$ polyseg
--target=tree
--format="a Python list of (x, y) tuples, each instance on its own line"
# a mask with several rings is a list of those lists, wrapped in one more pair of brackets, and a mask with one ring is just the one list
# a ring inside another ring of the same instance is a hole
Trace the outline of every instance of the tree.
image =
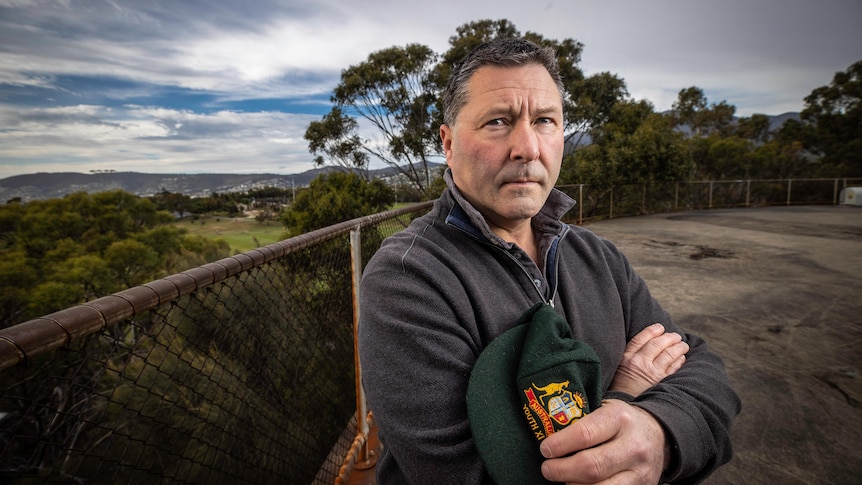
[(299, 192), (295, 202), (285, 211), (282, 221), (292, 235), (298, 235), (309, 231), (385, 210), (393, 203), (395, 198), (393, 190), (381, 180), (368, 181), (351, 172), (337, 171), (319, 176), (312, 181), (308, 188)]
[(672, 118), (675, 126), (682, 126), (691, 130), (691, 134), (695, 137), (708, 135), (715, 132), (727, 134), (734, 122), (735, 107), (723, 101), (717, 104), (710, 105), (702, 89), (698, 87), (690, 87), (680, 90), (677, 101), (672, 105)]
[(104, 257), (108, 267), (113, 272), (115, 280), (120, 281), (127, 287), (132, 287), (152, 279), (156, 276), (160, 260), (156, 251), (141, 242), (130, 239), (114, 242), (106, 249)]
[(707, 100), (703, 91), (700, 87), (694, 87), (684, 88), (678, 93), (678, 97), (672, 106), (672, 115), (675, 126), (686, 126), (690, 127), (694, 134), (698, 136), (698, 129), (700, 125), (700, 113), (707, 109)]
[(368, 153), (362, 151), (363, 141), (356, 132), (358, 124), (355, 118), (344, 115), (342, 108), (335, 106), (325, 115), (321, 121), (314, 121), (310, 123), (303, 137), (309, 142), (309, 152), (317, 155), (314, 160), (315, 166), (322, 167), (329, 162), (350, 170), (356, 170), (367, 179), (369, 158)]
[(731, 179), (744, 179), (752, 176), (752, 170), (754, 147), (753, 143), (740, 137), (722, 137), (715, 135), (708, 137), (708, 150), (704, 156), (698, 160), (702, 170), (705, 166), (708, 171), (704, 174), (704, 178), (724, 180)]
[[(93, 254), (85, 254), (66, 259), (50, 268), (46, 268), (48, 275), (47, 281), (37, 287), (35, 293), (45, 292), (42, 297), (37, 298), (34, 294), (33, 302), (37, 302), (43, 313), (47, 313), (46, 309), (58, 310), (120, 290), (122, 286), (112, 274), (105, 260), (100, 256)], [(68, 299), (50, 301), (50, 298), (56, 298), (61, 288)]]
[(613, 109), (619, 103), (625, 101), (629, 94), (624, 79), (608, 72), (602, 72), (580, 80), (569, 83), (568, 89), (571, 99), (571, 105), (567, 118), (567, 132), (571, 134), (567, 138), (576, 148), (582, 140), (593, 128), (597, 128), (609, 120)]
[(585, 183), (608, 189), (621, 184), (665, 182), (685, 179), (690, 169), (690, 161), (683, 147), (682, 135), (674, 130), (670, 120), (654, 112), (652, 104), (645, 100), (629, 101), (615, 103), (608, 114), (605, 123), (591, 127), (592, 144), (567, 157), (561, 175), (561, 182), (566, 183)]
[(19, 202), (9, 203), (0, 206), (0, 251), (15, 244), (16, 234), (21, 222), (22, 217), (26, 211), (23, 205)]
[(26, 257), (21, 249), (10, 251), (4, 251), (0, 260), (0, 328), (19, 321), (23, 320), (28, 303), (32, 295), (31, 290), (39, 280), (38, 272)]
[(198, 266), (215, 261), (228, 256), (230, 253), (230, 248), (227, 242), (221, 239), (214, 240), (198, 235), (183, 235), (181, 242), (181, 250), (179, 254), (175, 255), (167, 255), (165, 263), (165, 268), (167, 273), (173, 273)]
[(149, 198), (154, 202), (157, 210), (164, 210), (175, 213), (182, 217), (191, 212), (193, 203), (191, 197), (180, 193), (172, 193), (163, 189), (161, 192)]
[(831, 84), (814, 89), (804, 100), (806, 105), (801, 114), (802, 119), (814, 125), (814, 135), (807, 145), (811, 150), (822, 155), (822, 163), (834, 169), (837, 176), (858, 176), (862, 171), (862, 59), (853, 64), (845, 71), (835, 73)]
[[(319, 165), (325, 162), (321, 155), (327, 155), (332, 162), (350, 168), (367, 168), (370, 157), (382, 161), (408, 178), (422, 193), (430, 183), (430, 159), (436, 146), (437, 131), (432, 124), (436, 97), (428, 77), (437, 59), (436, 54), (428, 47), (418, 44), (410, 44), (404, 47), (392, 47), (372, 53), (367, 60), (342, 71), (341, 78), (332, 95), (333, 109), (319, 122), (312, 122), (305, 134), (311, 153), (318, 155), (315, 162)], [(357, 117), (369, 123), (380, 138), (374, 139), (361, 136), (358, 132), (358, 123), (351, 117)]]
[(740, 118), (737, 122), (735, 133), (738, 136), (752, 141), (756, 143), (767, 143), (771, 137), (770, 124), (769, 117), (764, 114), (754, 114), (750, 117), (746, 117)]
[(795, 119), (787, 119), (773, 136), (769, 145), (774, 145), (773, 154), (770, 158), (766, 173), (760, 176), (778, 178), (788, 178), (801, 175), (814, 176), (824, 176), (822, 172), (816, 171), (816, 164), (805, 147), (805, 140), (811, 139), (812, 126)]
[(57, 281), (49, 280), (38, 284), (35, 288), (32, 289), (26, 303), (30, 314), (37, 315), (48, 314), (74, 305), (84, 300), (84, 294), (81, 288), (76, 285)]
[(471, 50), (483, 43), (497, 39), (518, 37), (520, 34), (516, 26), (506, 19), (491, 20), (485, 19), (464, 24), (456, 28), (456, 34), (448, 39), (450, 47), (441, 57), (441, 61), (434, 69), (435, 73), (433, 78), (438, 89), (443, 90), (454, 66), (461, 62)]

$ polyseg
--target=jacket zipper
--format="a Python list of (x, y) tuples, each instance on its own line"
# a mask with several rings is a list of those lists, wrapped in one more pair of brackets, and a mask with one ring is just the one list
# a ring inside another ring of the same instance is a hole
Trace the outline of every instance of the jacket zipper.
[[(533, 279), (529, 272), (519, 260), (509, 252), (481, 238), (462, 228), (457, 224), (450, 224), (455, 228), (471, 237), (481, 244), (488, 246), (495, 250), (503, 252), (527, 275), (528, 279)], [(559, 258), (555, 255), (553, 263), (554, 265), (554, 275), (553, 290), (549, 298), (546, 300), (543, 294), (535, 284), (531, 284), (532, 288), (536, 291), (541, 301), (555, 308), (554, 299), (557, 292), (558, 276), (558, 262)], [(569, 228), (566, 224), (561, 234), (557, 236), (558, 242)], [(541, 271), (544, 277), (547, 277), (544, 271)]]

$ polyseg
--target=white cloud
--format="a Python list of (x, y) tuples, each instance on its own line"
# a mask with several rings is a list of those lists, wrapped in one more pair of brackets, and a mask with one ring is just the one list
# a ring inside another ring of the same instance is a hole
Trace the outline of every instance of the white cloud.
[[(10, 129), (0, 132), (0, 161), (0, 173), (28, 173), (36, 170), (21, 170), (39, 164), (39, 171), (86, 171), (94, 169), (111, 169), (120, 171), (169, 172), (211, 172), (216, 170), (227, 173), (284, 171), (284, 167), (290, 167), (289, 174), (312, 169), (306, 141), (300, 135), (314, 116), (273, 112), (267, 113), (244, 113), (224, 111), (208, 114), (199, 114), (186, 111), (132, 106), (122, 110), (111, 110), (94, 105), (32, 110), (25, 118)], [(17, 117), (6, 108), (0, 110), (0, 120)]]
[[(315, 116), (275, 112), (247, 113), (220, 109), (219, 102), (290, 98), (294, 106), (303, 99), (319, 103), (337, 83), (340, 70), (366, 59), (371, 52), (395, 45), (422, 43), (442, 54), (459, 25), (482, 19), (509, 19), (521, 32), (532, 31), (553, 39), (573, 38), (585, 44), (581, 66), (587, 75), (607, 71), (623, 77), (634, 99), (649, 99), (659, 111), (669, 109), (679, 90), (693, 85), (703, 88), (711, 102), (728, 101), (742, 115), (799, 111), (811, 89), (830, 83), (833, 74), (860, 59), (862, 5), (856, 0), (727, 0), (723, 1), (551, 0), (525, 5), (521, 0), (364, 1), (322, 0), (315, 2), (192, 0), (161, 2), (0, 0), (0, 124), (0, 177), (39, 170), (234, 171), (306, 170), (312, 166), (303, 133)], [(100, 84), (96, 101), (80, 85), (66, 84), (64, 76), (113, 81)], [(185, 106), (176, 92), (206, 98), (205, 108)], [(117, 102), (137, 104), (110, 108), (96, 104)], [(257, 104), (258, 110), (287, 109)]]

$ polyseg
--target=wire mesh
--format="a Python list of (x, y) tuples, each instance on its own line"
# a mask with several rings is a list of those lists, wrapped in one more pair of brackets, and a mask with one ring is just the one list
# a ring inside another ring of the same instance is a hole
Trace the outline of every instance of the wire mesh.
[[(427, 203), (411, 212), (379, 216), (318, 233), (317, 241), (262, 263), (248, 263), (259, 254), (240, 262), (250, 267), (167, 300), (41, 355), (35, 351), (22, 363), (0, 372), (0, 482), (169, 483), (333, 483), (356, 434), (352, 288), (349, 227), (362, 226), (362, 253), (370, 258), (384, 237), (404, 227), (412, 216), (427, 211)], [(74, 327), (74, 322), (63, 322), (64, 328)]]
[(578, 206), (566, 216), (566, 221), (580, 224), (585, 221), (619, 217), (679, 211), (737, 207), (833, 204), (839, 203), (839, 193), (845, 187), (862, 185), (862, 179), (844, 179), (824, 178), (818, 179), (725, 180), (672, 182), (647, 184), (624, 184), (612, 186), (582, 185), (565, 185), (556, 187), (578, 201)]

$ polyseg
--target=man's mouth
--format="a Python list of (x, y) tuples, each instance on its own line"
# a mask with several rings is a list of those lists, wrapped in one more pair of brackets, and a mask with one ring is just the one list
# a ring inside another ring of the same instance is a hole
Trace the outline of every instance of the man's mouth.
[(514, 180), (509, 180), (504, 182), (504, 185), (518, 185), (537, 184), (538, 182), (533, 180), (527, 179), (512, 179)]

